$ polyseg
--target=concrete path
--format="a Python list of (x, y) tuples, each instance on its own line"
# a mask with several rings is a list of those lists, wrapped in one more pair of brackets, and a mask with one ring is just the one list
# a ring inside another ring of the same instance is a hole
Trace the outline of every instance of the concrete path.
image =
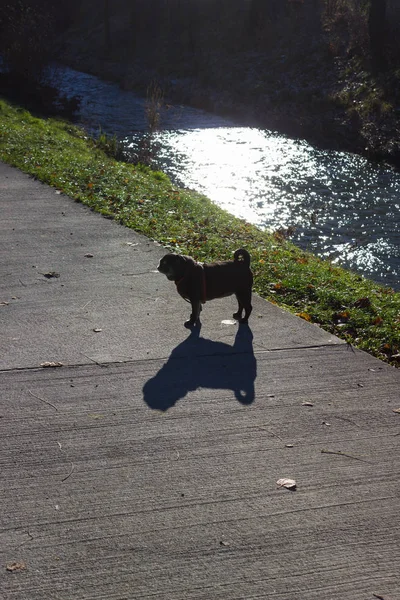
[[(177, 295), (174, 285), (155, 271), (163, 247), (100, 216), (8, 166), (0, 165), (0, 597), (5, 600), (257, 599), (302, 600), (400, 600), (400, 413), (400, 371), (350, 348), (332, 336), (256, 297), (249, 327), (229, 323), (236, 304), (230, 298), (206, 304), (200, 335), (191, 334), (182, 326), (190, 307)], [(295, 478), (296, 492), (277, 486), (277, 479)], [(45, 363), (61, 363), (61, 367), (45, 367)]]

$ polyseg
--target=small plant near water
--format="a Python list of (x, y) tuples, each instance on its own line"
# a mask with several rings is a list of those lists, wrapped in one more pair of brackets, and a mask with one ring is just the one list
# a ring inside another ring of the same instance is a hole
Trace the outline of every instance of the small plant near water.
[(202, 195), (174, 187), (165, 174), (153, 171), (145, 166), (122, 163), (113, 158), (82, 130), (68, 123), (58, 120), (36, 118), (26, 111), (0, 100), (0, 159), (15, 166), (101, 213), (159, 242), (174, 251), (192, 255), (195, 259), (209, 261), (228, 258), (240, 245), (248, 249), (252, 257), (252, 267), (255, 277), (255, 291), (265, 298), (293, 312), (305, 320), (315, 323), (349, 342), (396, 366), (400, 366), (400, 294), (301, 250), (288, 241), (285, 235), (275, 235), (264, 231), (224, 211)]
[(122, 146), (115, 135), (109, 135), (100, 128), (99, 133), (95, 141), (96, 147), (103, 151), (106, 155), (112, 158), (119, 160), (123, 160), (124, 156)]
[(164, 95), (161, 87), (154, 80), (149, 86), (147, 90), (145, 111), (146, 109), (146, 116), (148, 124), (149, 130), (151, 133), (155, 132), (159, 128), (161, 120), (161, 112), (164, 102)]
[(137, 164), (141, 164), (152, 167), (159, 151), (159, 145), (156, 140), (154, 135), (159, 128), (161, 121), (161, 112), (164, 102), (164, 95), (162, 89), (154, 80), (148, 87), (146, 96), (145, 111), (146, 118), (148, 125), (148, 132), (143, 135), (138, 142), (136, 149), (130, 156), (129, 161)]

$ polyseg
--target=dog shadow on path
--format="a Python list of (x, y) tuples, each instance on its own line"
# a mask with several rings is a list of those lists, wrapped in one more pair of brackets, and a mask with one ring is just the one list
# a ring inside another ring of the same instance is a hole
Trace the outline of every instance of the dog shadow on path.
[(155, 376), (146, 382), (143, 388), (143, 397), (149, 408), (165, 411), (175, 405), (177, 401), (186, 396), (188, 392), (203, 388), (232, 390), (236, 399), (242, 404), (247, 405), (252, 403), (255, 397), (254, 384), (257, 374), (257, 365), (253, 349), (253, 334), (247, 324), (239, 324), (238, 329), (233, 346), (222, 342), (218, 342), (200, 337), (200, 327), (193, 328), (188, 338), (174, 349), (167, 361)]

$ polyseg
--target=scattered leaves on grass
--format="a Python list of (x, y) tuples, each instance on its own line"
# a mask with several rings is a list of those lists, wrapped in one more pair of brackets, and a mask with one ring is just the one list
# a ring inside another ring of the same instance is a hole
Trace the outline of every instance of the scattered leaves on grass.
[(362, 297), (364, 298), (360, 298), (354, 302), (353, 306), (356, 308), (360, 308), (362, 309), (371, 307), (371, 302), (369, 298), (367, 297)]
[(312, 320), (312, 318), (310, 314), (306, 312), (298, 312), (300, 313), (296, 313), (296, 317), (297, 316), (309, 322), (313, 321)]
[(285, 487), (285, 488), (293, 491), (296, 490), (297, 485), (295, 480), (294, 479), (286, 478), (281, 478), (275, 483), (280, 487)]
[(22, 562), (16, 562), (8, 563), (6, 566), (6, 570), (10, 572), (13, 572), (22, 570), (26, 569), (26, 567), (25, 563), (21, 561)]
[(349, 311), (340, 311), (342, 312), (335, 313), (332, 317), (333, 321), (340, 322), (346, 322), (349, 320), (350, 316), (350, 315)]
[(373, 325), (378, 326), (382, 326), (383, 324), (383, 319), (379, 316), (377, 316), (372, 322)]

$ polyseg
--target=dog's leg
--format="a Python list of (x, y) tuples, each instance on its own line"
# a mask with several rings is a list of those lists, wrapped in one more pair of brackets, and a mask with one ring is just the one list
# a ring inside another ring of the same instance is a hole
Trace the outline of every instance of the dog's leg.
[(238, 302), (238, 310), (237, 312), (233, 314), (233, 318), (239, 321), (241, 320), (244, 307), (240, 301), (240, 300), (237, 294), (235, 294)]
[(184, 325), (189, 328), (195, 326), (200, 320), (200, 313), (202, 309), (201, 302), (200, 300), (192, 300), (191, 302), (192, 308), (192, 312), (188, 321), (186, 321)]
[[(249, 318), (252, 311), (251, 296), (251, 289), (250, 291), (242, 292), (235, 294), (238, 301), (238, 312), (232, 316), (241, 323), (247, 323)], [(243, 309), (244, 311), (244, 317), (242, 317)]]

